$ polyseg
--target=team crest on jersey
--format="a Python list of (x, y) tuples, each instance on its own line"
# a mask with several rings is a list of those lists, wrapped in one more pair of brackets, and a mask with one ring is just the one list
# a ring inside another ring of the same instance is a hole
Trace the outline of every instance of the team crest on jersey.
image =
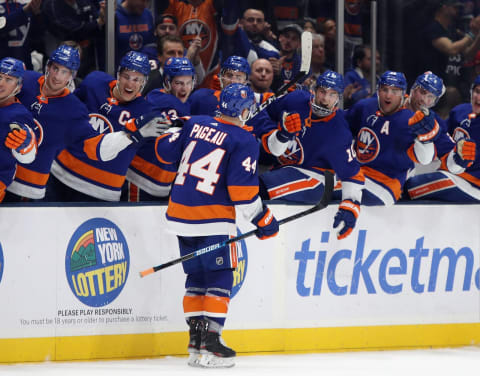
[(201, 46), (200, 51), (204, 51), (209, 46), (211, 39), (212, 33), (210, 29), (206, 23), (198, 19), (192, 19), (185, 22), (179, 30), (179, 34), (183, 41), (185, 48), (189, 47), (193, 40), (197, 35), (201, 37)]
[(114, 131), (113, 127), (109, 120), (104, 116), (100, 114), (96, 113), (91, 113), (93, 114), (89, 114), (90, 120), (89, 118), (89, 122), (93, 129), (100, 134), (107, 133), (113, 133)]
[(455, 142), (461, 139), (470, 139), (470, 135), (468, 131), (465, 129), (460, 127), (456, 127), (453, 133), (453, 138)]
[(346, 0), (345, 3), (345, 10), (351, 15), (357, 15), (360, 13), (361, 7), (361, 0)]
[(42, 126), (35, 118), (34, 121), (35, 126), (33, 130), (36, 136), (37, 142), (37, 146), (39, 146), (42, 144), (44, 136), (44, 131)]
[(142, 48), (143, 44), (143, 39), (142, 35), (137, 33), (134, 33), (130, 36), (129, 41), (129, 45), (132, 50), (138, 50)]
[(302, 164), (304, 160), (304, 150), (302, 145), (299, 139), (296, 136), (295, 139), (288, 142), (287, 148), (282, 155), (278, 157), (279, 162), (284, 165)]
[(71, 237), (66, 252), (65, 265), (66, 276), (72, 292), (81, 302), (89, 306), (96, 307), (104, 306), (114, 301), (121, 292), (127, 281), (130, 261), (128, 245), (120, 228), (110, 221), (103, 218), (93, 218), (80, 225)]
[(362, 163), (367, 163), (372, 161), (376, 158), (379, 153), (380, 149), (380, 143), (378, 138), (374, 131), (367, 127), (363, 127), (359, 131), (356, 142), (356, 149), (357, 159)]

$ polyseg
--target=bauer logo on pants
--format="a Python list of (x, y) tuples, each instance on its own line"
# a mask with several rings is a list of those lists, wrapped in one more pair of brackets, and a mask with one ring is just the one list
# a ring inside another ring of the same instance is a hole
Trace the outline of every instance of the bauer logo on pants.
[(104, 306), (114, 301), (122, 290), (127, 280), (130, 262), (128, 246), (124, 236), (120, 229), (112, 222), (103, 218), (93, 218), (82, 224), (75, 232), (69, 242), (65, 259), (65, 265), (67, 280), (74, 295), (83, 303), (89, 306), (97, 307)]
[(2, 249), (1, 242), (0, 244), (0, 282), (1, 282), (3, 274), (4, 264), (3, 250)]

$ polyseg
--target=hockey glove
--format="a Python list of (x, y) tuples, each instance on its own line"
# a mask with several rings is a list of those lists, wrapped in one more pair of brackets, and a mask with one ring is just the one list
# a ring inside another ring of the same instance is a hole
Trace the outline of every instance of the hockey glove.
[(429, 113), (426, 114), (422, 111), (416, 111), (414, 115), (409, 119), (408, 123), (412, 132), (416, 135), (418, 140), (423, 143), (427, 143), (433, 141), (437, 138), (440, 128), (439, 124), (435, 119), (433, 111), (424, 110)]
[(7, 135), (5, 142), (5, 146), (8, 148), (13, 149), (17, 152), (23, 155), (29, 153), (32, 149), (36, 147), (36, 137), (32, 129), (25, 124), (11, 123), (10, 126), (11, 131)]
[(277, 235), (279, 230), (279, 225), (273, 214), (267, 206), (263, 205), (263, 210), (257, 215), (253, 218), (251, 222), (257, 227), (255, 234), (259, 239), (263, 240)]
[(293, 113), (283, 112), (281, 121), (279, 125), (279, 130), (277, 133), (277, 137), (280, 141), (284, 143), (292, 139), (300, 133), (303, 127), (301, 119), (299, 113)]
[(356, 224), (357, 219), (360, 213), (360, 203), (357, 201), (348, 200), (344, 200), (340, 203), (338, 211), (335, 216), (334, 219), (333, 227), (336, 228), (343, 222), (343, 227), (340, 228), (337, 234), (338, 240), (343, 239), (350, 235), (354, 228)]
[(127, 122), (125, 126), (125, 130), (129, 135), (132, 140), (137, 143), (143, 141), (144, 138), (155, 138), (160, 136), (173, 124), (170, 120), (159, 112), (153, 110), (152, 112), (142, 115), (136, 119), (132, 119)]
[(453, 159), (455, 163), (464, 168), (470, 167), (474, 163), (476, 156), (476, 144), (474, 140), (459, 139), (454, 149)]

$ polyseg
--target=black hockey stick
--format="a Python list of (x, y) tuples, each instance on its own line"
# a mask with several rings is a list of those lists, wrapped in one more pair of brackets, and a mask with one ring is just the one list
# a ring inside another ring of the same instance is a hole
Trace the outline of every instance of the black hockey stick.
[(312, 35), (309, 31), (304, 31), (301, 36), (301, 63), (300, 70), (295, 77), (291, 80), (283, 85), (275, 91), (275, 93), (257, 107), (255, 111), (251, 115), (251, 119), (281, 96), (287, 92), (289, 88), (290, 88), (302, 79), (308, 74), (310, 70), (312, 50)]
[[(227, 240), (197, 250), (179, 258), (170, 261), (153, 267), (140, 272), (140, 277), (144, 277), (148, 275), (166, 268), (179, 263), (183, 262), (210, 252), (225, 246), (229, 244), (255, 235), (256, 229)], [(287, 223), (323, 209), (327, 207), (331, 199), (334, 186), (334, 178), (332, 173), (326, 170), (324, 174), (325, 177), (324, 192), (319, 203), (309, 209), (290, 216), (278, 221), (279, 225)]]

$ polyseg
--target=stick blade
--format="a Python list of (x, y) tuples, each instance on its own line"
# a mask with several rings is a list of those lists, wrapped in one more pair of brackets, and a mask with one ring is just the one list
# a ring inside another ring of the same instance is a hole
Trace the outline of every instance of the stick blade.
[(301, 64), (300, 71), (306, 73), (308, 73), (310, 70), (312, 51), (312, 36), (311, 32), (307, 31), (304, 31), (301, 36)]

